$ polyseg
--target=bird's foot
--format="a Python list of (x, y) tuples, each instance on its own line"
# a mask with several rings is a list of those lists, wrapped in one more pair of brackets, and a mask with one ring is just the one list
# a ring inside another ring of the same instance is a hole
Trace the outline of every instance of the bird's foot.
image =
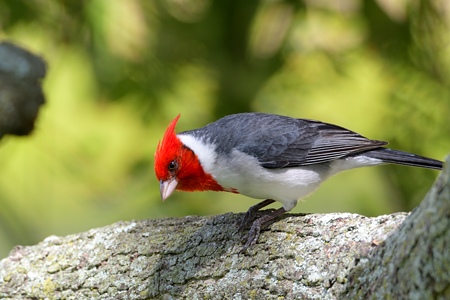
[(255, 217), (256, 212), (255, 212), (250, 209), (245, 213), (245, 214), (241, 221), (239, 228), (238, 226), (238, 231), (241, 231), (248, 227), (248, 226), (250, 223)]
[(287, 211), (283, 208), (276, 209), (278, 210), (267, 212), (269, 213), (255, 220), (252, 225), (247, 235), (245, 236), (246, 242), (242, 249), (241, 249), (240, 253), (244, 253), (247, 249), (255, 244), (260, 236), (261, 228), (268, 225), (277, 218), (285, 213)]
[(261, 224), (260, 219), (254, 221), (247, 235), (245, 236), (246, 242), (242, 249), (241, 249), (240, 253), (242, 253), (246, 252), (248, 248), (254, 245), (257, 241), (260, 235), (261, 228)]
[[(249, 226), (249, 225), (254, 219), (258, 211), (262, 208), (276, 201), (271, 199), (267, 199), (249, 208), (247, 212), (245, 214), (237, 231), (241, 231)], [(254, 223), (252, 226), (253, 227)]]

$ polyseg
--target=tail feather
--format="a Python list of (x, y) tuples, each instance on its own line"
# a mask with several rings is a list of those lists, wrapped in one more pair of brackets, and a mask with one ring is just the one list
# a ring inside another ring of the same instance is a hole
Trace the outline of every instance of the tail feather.
[(443, 167), (443, 162), (438, 160), (402, 151), (386, 148), (379, 148), (364, 152), (364, 155), (373, 158), (382, 160), (383, 162), (404, 165), (426, 168), (441, 170)]

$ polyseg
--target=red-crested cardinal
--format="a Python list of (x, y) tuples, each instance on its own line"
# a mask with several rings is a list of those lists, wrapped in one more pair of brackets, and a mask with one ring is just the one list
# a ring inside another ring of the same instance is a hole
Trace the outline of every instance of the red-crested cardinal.
[(258, 210), (276, 201), (282, 202), (283, 207), (265, 214), (254, 221), (251, 227), (243, 250), (255, 244), (259, 236), (261, 227), (294, 208), (298, 200), (313, 192), (325, 180), (331, 176), (343, 171), (355, 168), (389, 163), (435, 169), (442, 169), (443, 163), (437, 160), (384, 147), (388, 142), (368, 139), (354, 132), (338, 126), (317, 121), (262, 113), (242, 113), (227, 116), (198, 129), (176, 133), (175, 128), (180, 114), (171, 122), (157, 148), (155, 155), (155, 172), (160, 184), (160, 192), (163, 200), (167, 199), (175, 190), (190, 191), (227, 191), (265, 200), (251, 207), (244, 216), (240, 229), (246, 227), (254, 218)]

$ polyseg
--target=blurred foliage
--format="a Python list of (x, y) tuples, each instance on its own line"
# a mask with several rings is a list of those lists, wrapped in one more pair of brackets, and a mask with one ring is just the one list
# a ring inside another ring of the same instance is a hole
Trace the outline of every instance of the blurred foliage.
[[(263, 1), (164, 0), (154, 1), (135, 0), (121, 1), (95, 0), (0, 0), (0, 38), (13, 41), (44, 57), (50, 67), (44, 83), (47, 102), (40, 114), (36, 130), (32, 136), (24, 138), (8, 137), (0, 141), (0, 257), (5, 256), (13, 245), (35, 243), (52, 234), (64, 235), (125, 219), (149, 218), (245, 211), (255, 200), (227, 193), (177, 193), (162, 205), (152, 166), (154, 149), (168, 122), (181, 111), (179, 131), (201, 126), (226, 114), (247, 111), (261, 111), (322, 120), (341, 125), (375, 139), (390, 140), (392, 147), (442, 159), (450, 148), (450, 88), (450, 4), (440, 0), (378, 1), (347, 0)], [(295, 211), (312, 212), (345, 211), (373, 215), (411, 209), (416, 206), (437, 175), (436, 171), (393, 166), (352, 170), (331, 179), (305, 202), (298, 205)]]

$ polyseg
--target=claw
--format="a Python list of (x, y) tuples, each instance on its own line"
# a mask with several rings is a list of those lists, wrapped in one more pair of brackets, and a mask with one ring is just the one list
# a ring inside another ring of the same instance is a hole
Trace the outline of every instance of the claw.
[(249, 208), (247, 212), (245, 214), (238, 229), (238, 231), (241, 231), (247, 227), (251, 220), (252, 221), (255, 217), (256, 213), (262, 208), (270, 204), (276, 201), (271, 199), (267, 199)]
[(238, 232), (241, 231), (247, 227), (251, 220), (255, 217), (253, 212), (249, 210), (245, 213), (245, 214), (242, 219), (239, 227), (238, 228)]
[[(244, 253), (250, 247), (254, 245), (257, 241), (260, 235), (261, 227), (266, 225), (272, 221), (286, 212), (285, 208), (281, 208), (274, 211), (272, 210), (266, 212), (266, 214), (259, 218), (254, 221), (248, 233), (245, 237), (246, 241), (245, 244), (239, 253)], [(240, 231), (247, 227), (250, 221), (254, 219), (257, 212), (262, 208), (276, 201), (271, 199), (267, 199), (249, 208), (245, 214), (238, 229)]]
[[(280, 208), (274, 211), (270, 211), (265, 215), (255, 220), (252, 225), (248, 233), (245, 238), (247, 239), (246, 243), (245, 244), (241, 250), (240, 253), (245, 253), (248, 248), (253, 246), (257, 241), (260, 235), (261, 229), (261, 227), (266, 226), (276, 219), (277, 218), (285, 213), (287, 211), (283, 208)], [(253, 207), (252, 207), (248, 210), (250, 211)]]
[(252, 225), (248, 233), (245, 238), (247, 239), (246, 243), (245, 244), (241, 250), (240, 253), (242, 253), (246, 252), (248, 248), (254, 245), (257, 241), (260, 235), (261, 227), (261, 222), (259, 221), (261, 218), (256, 220), (255, 221)]

